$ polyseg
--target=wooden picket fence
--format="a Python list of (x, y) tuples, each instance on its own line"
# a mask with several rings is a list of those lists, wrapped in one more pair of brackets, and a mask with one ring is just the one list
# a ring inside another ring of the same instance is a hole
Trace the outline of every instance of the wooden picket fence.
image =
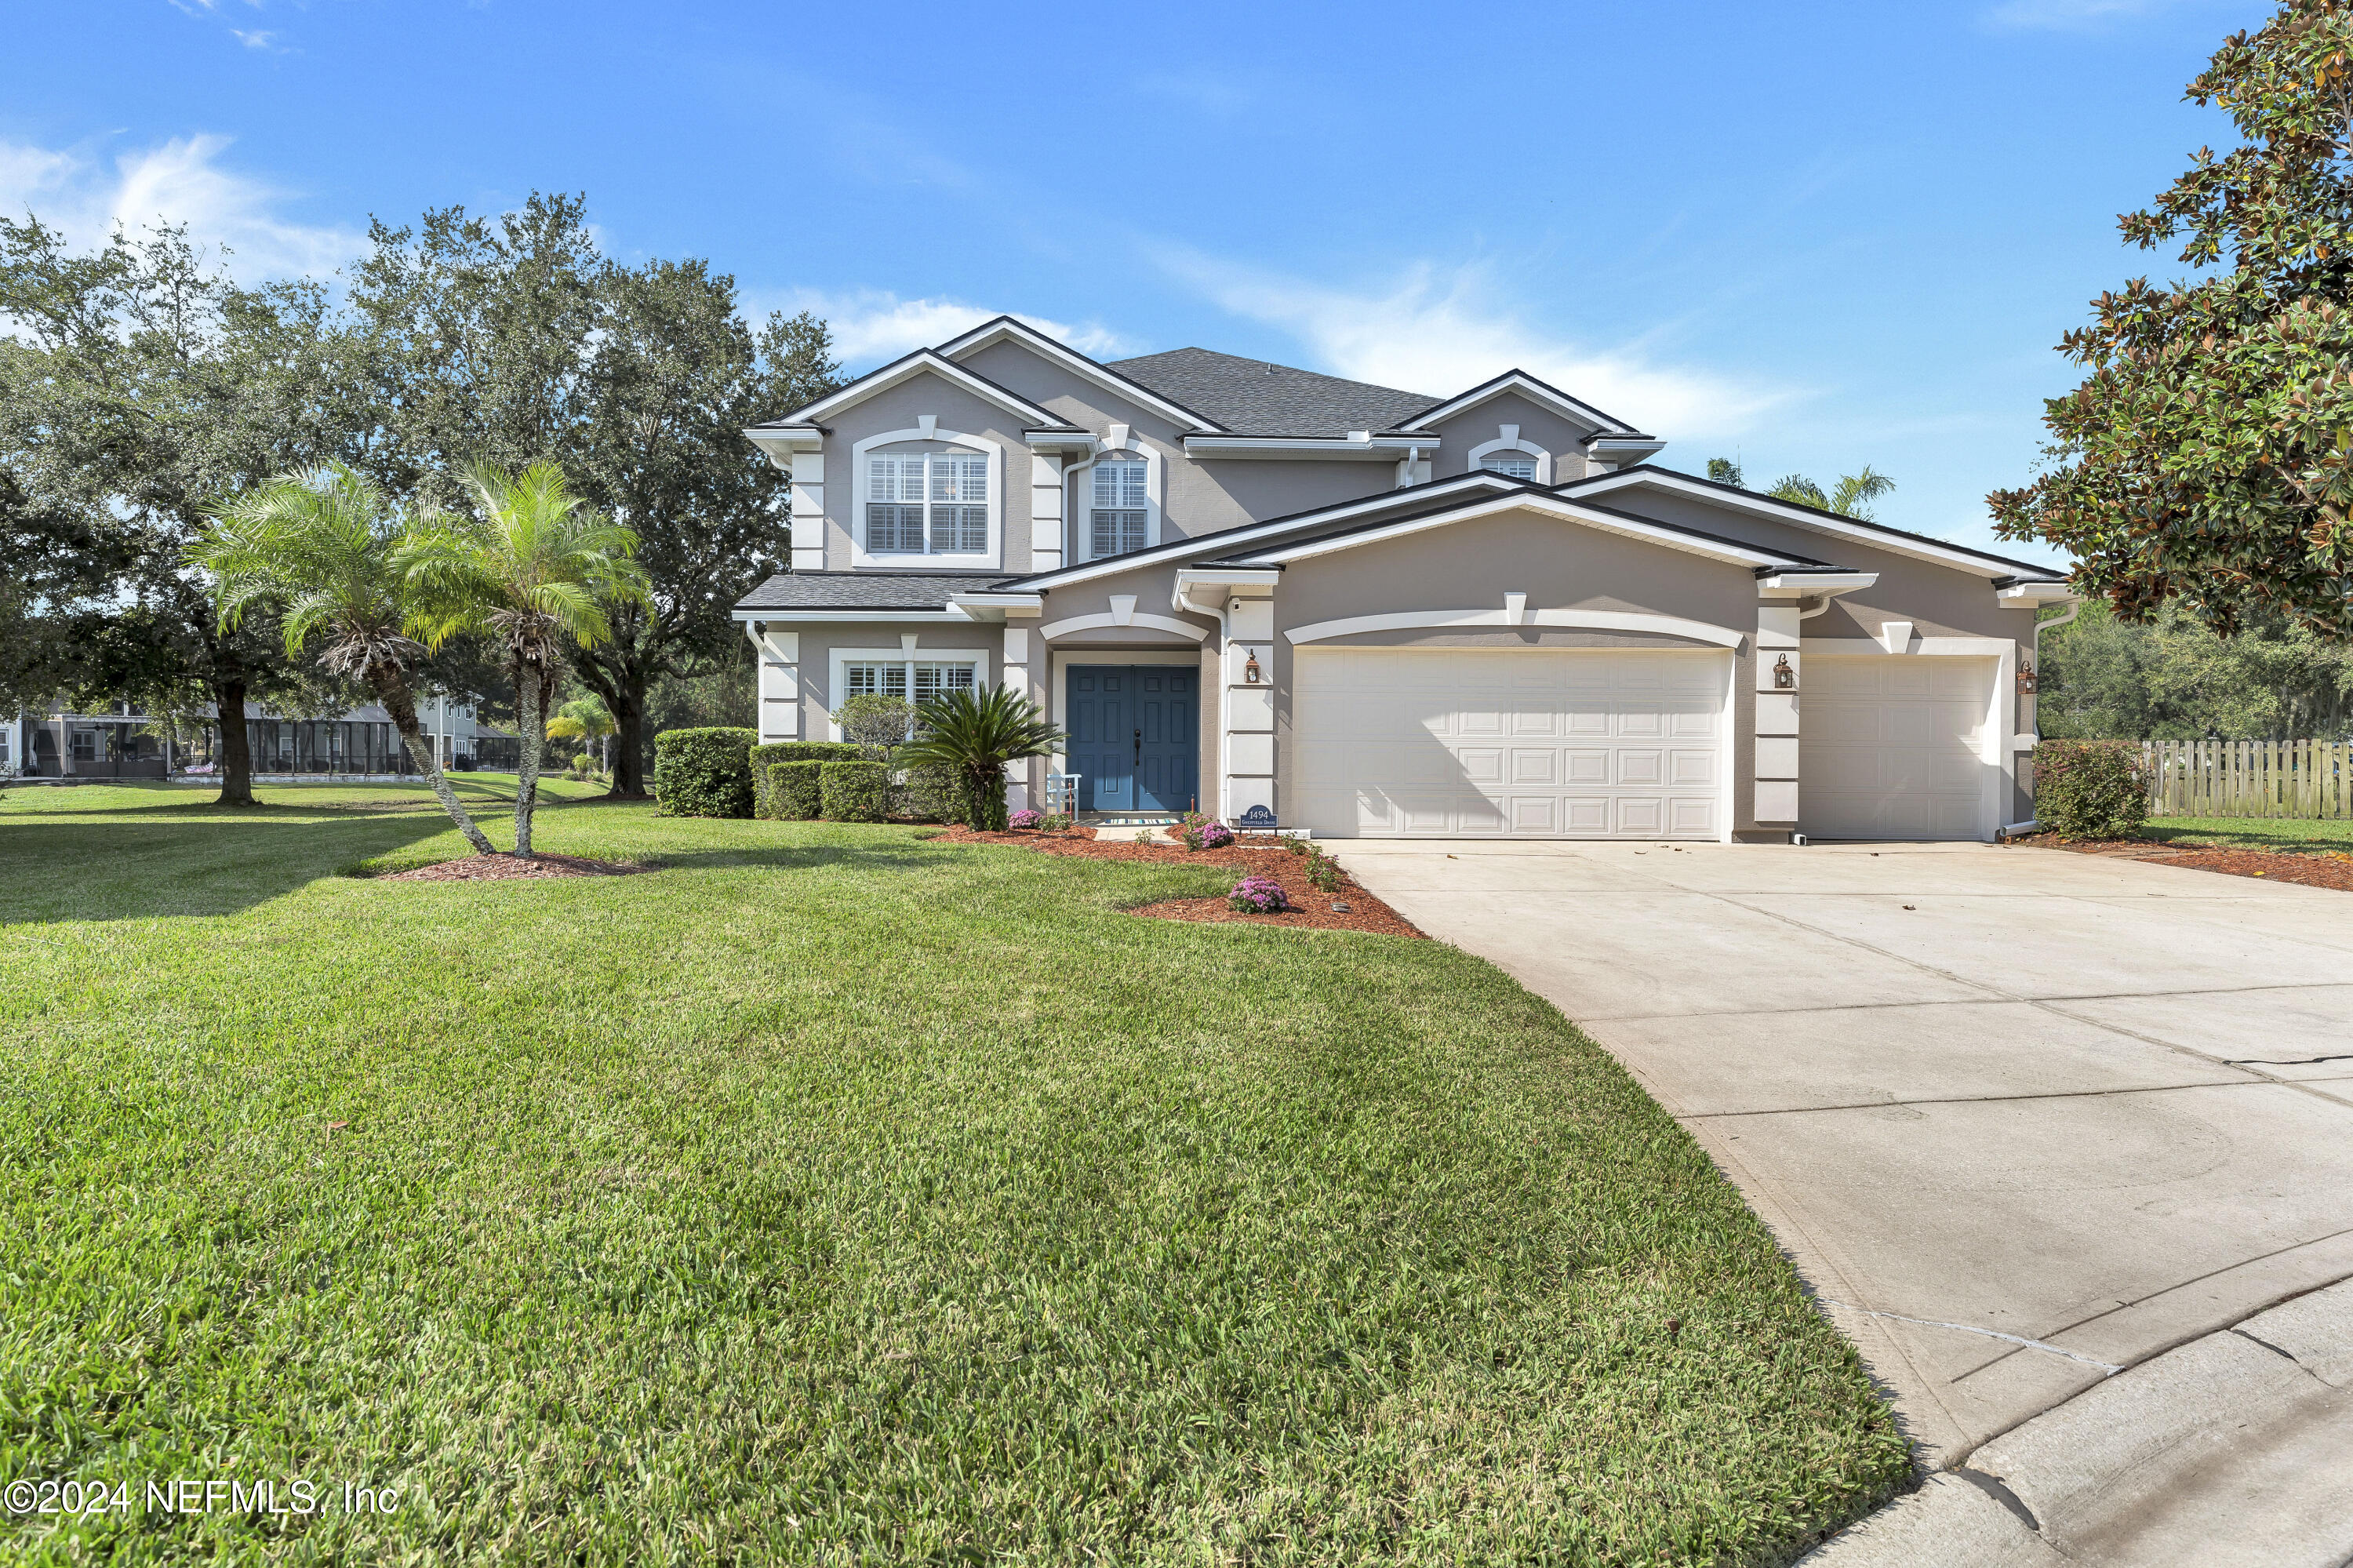
[(2276, 741), (2145, 741), (2143, 750), (2152, 770), (2152, 814), (2219, 818), (2344, 819), (2353, 816), (2353, 745), (2309, 740)]

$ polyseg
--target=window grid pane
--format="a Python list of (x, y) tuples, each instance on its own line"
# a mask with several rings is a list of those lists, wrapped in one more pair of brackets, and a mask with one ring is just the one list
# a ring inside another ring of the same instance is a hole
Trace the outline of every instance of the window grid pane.
[(1113, 510), (1097, 509), (1091, 513), (1091, 535), (1092, 554), (1099, 557), (1143, 548), (1145, 544), (1145, 514), (1141, 510)]
[(980, 456), (870, 454), (867, 549), (872, 553), (980, 555), (987, 551), (987, 459)]
[(1535, 477), (1536, 461), (1534, 456), (1517, 451), (1491, 454), (1482, 460), (1482, 466), (1489, 471), (1512, 477), (1533, 481)]

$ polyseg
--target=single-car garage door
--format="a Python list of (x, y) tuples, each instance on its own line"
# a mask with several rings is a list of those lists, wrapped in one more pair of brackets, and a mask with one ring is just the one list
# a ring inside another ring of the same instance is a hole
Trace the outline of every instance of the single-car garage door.
[(1713, 651), (1577, 650), (1318, 649), (1301, 648), (1294, 658), (1293, 776), (1298, 800), (1284, 814), (1321, 835), (1420, 837), (1485, 836), (1715, 839), (1725, 825), (1724, 705), (1730, 680), (1729, 655)]
[(1820, 839), (1983, 839), (1989, 834), (1989, 775), (1999, 771), (1983, 758), (1983, 745), (1997, 664), (1990, 659), (1911, 655), (1808, 655), (1804, 661), (1804, 690), (1800, 698), (1799, 817), (1803, 832)]

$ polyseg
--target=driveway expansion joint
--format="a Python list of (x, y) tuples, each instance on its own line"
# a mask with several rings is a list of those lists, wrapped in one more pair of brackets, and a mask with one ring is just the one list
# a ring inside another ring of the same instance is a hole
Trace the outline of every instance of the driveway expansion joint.
[(1921, 1319), (1858, 1306), (1818, 1297), (1823, 1305), (1839, 1308), (1871, 1317), (1978, 1335), (2009, 1342), (2018, 1346), (2048, 1352), (2100, 1369), (2105, 1375), (2113, 1375), (2125, 1370), (2123, 1366), (2101, 1361), (2094, 1358), (2044, 1341), (1990, 1329), (1947, 1321)]

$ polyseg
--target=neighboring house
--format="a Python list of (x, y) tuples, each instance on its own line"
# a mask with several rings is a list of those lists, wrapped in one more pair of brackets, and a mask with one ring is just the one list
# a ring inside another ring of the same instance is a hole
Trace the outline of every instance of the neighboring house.
[[(58, 709), (21, 714), (0, 729), (0, 762), (28, 778), (159, 779), (213, 768), (218, 761), (217, 725), (212, 705), (205, 705), (186, 722), (184, 741), (174, 743), (168, 724), (120, 704), (113, 712), (92, 715)], [(372, 704), (323, 718), (288, 719), (248, 702), (245, 718), (253, 771), (259, 777), (344, 776), (401, 777), (417, 771), (385, 711)], [(477, 720), (471, 701), (440, 694), (419, 701), (418, 717), (444, 768), (456, 766), (513, 768), (519, 743), (512, 733)]]
[(1082, 810), (1208, 812), (1330, 835), (1604, 837), (1774, 841), (1811, 836), (1980, 839), (2030, 815), (2031, 658), (2036, 607), (2069, 598), (2060, 572), (1721, 485), (1651, 464), (1662, 442), (1516, 369), (1451, 397), (1409, 393), (1194, 348), (1102, 364), (1002, 317), (745, 433), (792, 477), (792, 570), (760, 584), (734, 610), (760, 653), (763, 737), (822, 738), (845, 697), (1001, 682), (1035, 697), (1071, 735), (1067, 752), (1013, 784), (1015, 800), (1034, 799), (1050, 771), (1078, 775)]

